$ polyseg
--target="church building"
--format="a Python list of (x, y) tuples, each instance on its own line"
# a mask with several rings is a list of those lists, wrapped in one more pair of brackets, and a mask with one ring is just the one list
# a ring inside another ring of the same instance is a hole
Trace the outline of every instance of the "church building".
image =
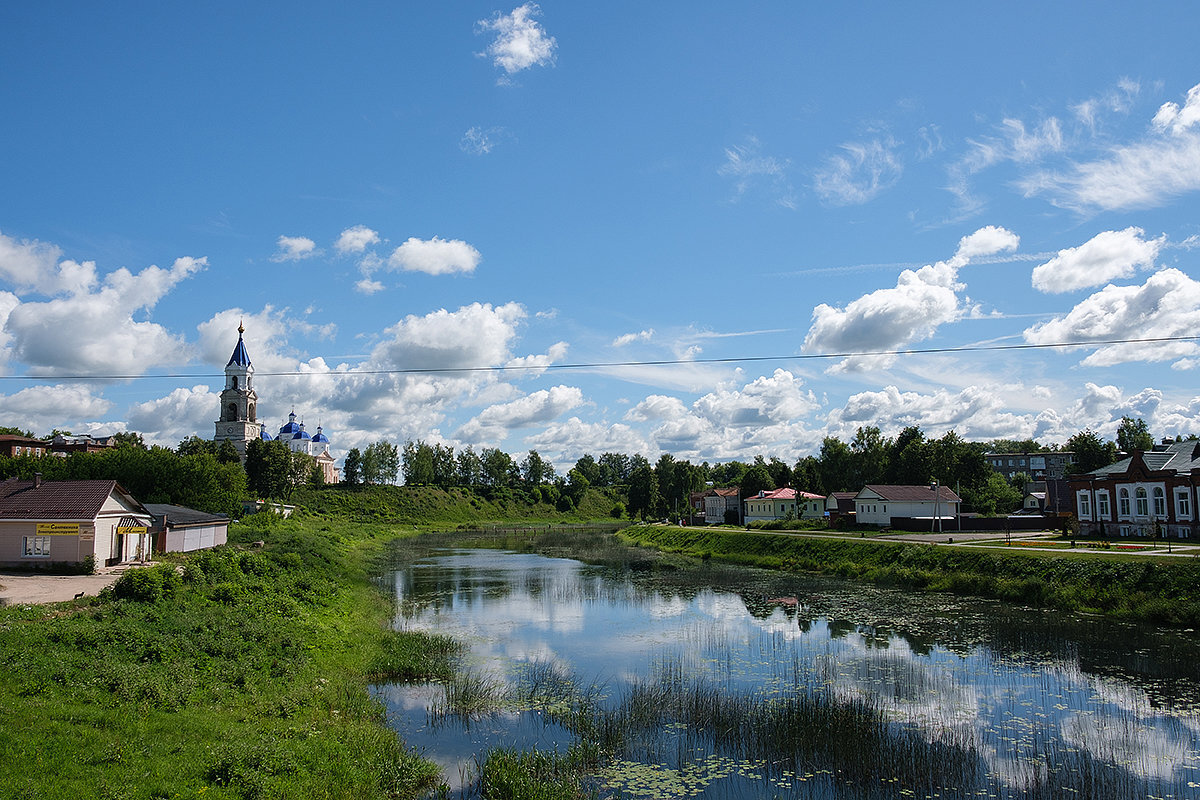
[(239, 323), (239, 339), (225, 368), (226, 384), (220, 396), (221, 411), (216, 426), (215, 443), (230, 440), (244, 463), (247, 445), (253, 438), (268, 441), (275, 439), (283, 441), (291, 451), (304, 453), (312, 457), (321, 469), (326, 483), (340, 482), (340, 472), (334, 464), (335, 460), (329, 451), (330, 441), (319, 425), (315, 437), (305, 431), (303, 422), (297, 424), (294, 410), (290, 413), (288, 421), (273, 438), (256, 418), (257, 395), (253, 387), (253, 368), (243, 339), (244, 327)]

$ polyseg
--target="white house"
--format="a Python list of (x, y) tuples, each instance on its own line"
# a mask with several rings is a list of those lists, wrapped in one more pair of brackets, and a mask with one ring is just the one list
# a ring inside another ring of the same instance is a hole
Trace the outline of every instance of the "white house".
[(46, 482), (38, 474), (32, 482), (13, 479), (0, 482), (0, 565), (33, 568), (55, 564), (77, 564), (92, 556), (98, 566), (151, 558), (152, 544), (149, 529), (151, 518), (146, 508), (113, 480), (93, 480)]
[(856, 518), (858, 523), (885, 526), (892, 525), (892, 518), (901, 517), (927, 518), (932, 520), (936, 517), (943, 521), (952, 521), (958, 516), (961, 499), (948, 487), (937, 484), (935, 493), (935, 485), (868, 485), (859, 491), (854, 498)]
[(736, 487), (730, 488), (719, 488), (711, 490), (704, 496), (705, 514), (705, 524), (713, 525), (726, 523), (726, 510), (733, 510), (739, 522), (741, 518), (740, 490)]

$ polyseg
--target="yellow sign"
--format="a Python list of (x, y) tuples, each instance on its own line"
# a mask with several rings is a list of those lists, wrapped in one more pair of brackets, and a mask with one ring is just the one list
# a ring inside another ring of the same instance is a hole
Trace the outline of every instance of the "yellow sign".
[(147, 533), (148, 529), (146, 526), (131, 526), (127, 527), (117, 527), (116, 531), (119, 534), (143, 534)]
[(37, 535), (78, 535), (80, 531), (80, 523), (51, 522), (39, 522), (37, 525)]

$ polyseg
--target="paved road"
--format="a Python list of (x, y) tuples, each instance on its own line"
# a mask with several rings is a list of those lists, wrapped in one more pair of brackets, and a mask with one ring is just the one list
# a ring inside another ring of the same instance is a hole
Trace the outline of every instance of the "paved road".
[(22, 573), (0, 573), (0, 605), (36, 604), (71, 600), (78, 595), (95, 596), (104, 588), (112, 584), (127, 567), (100, 568), (94, 575), (53, 575)]

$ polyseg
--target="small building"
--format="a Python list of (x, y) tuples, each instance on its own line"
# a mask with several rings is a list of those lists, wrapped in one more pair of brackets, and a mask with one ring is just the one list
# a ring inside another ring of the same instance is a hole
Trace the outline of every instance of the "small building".
[(705, 491), (690, 492), (688, 498), (688, 523), (694, 525), (705, 523), (705, 497), (710, 490), (703, 490)]
[(127, 491), (113, 480), (43, 481), (39, 475), (31, 481), (12, 479), (0, 482), (0, 566), (34, 568), (58, 564), (76, 564), (93, 558), (98, 566), (150, 559), (153, 547), (149, 532), (151, 514)]
[(797, 518), (797, 498), (795, 489), (784, 488), (767, 491), (760, 491), (754, 496), (744, 500), (744, 518), (745, 524), (757, 521), (769, 521), (787, 518)]
[(187, 552), (215, 547), (227, 543), (229, 519), (226, 515), (215, 515), (178, 505), (146, 503), (145, 507), (152, 516), (151, 532), (156, 552)]
[(724, 524), (727, 519), (727, 512), (731, 511), (736, 524), (741, 524), (742, 514), (739, 487), (715, 488), (705, 495), (705, 524)]
[(89, 435), (72, 435), (56, 434), (50, 444), (50, 453), (59, 456), (66, 456), (77, 453), (83, 453), (106, 452), (116, 446), (116, 440), (114, 436), (100, 437), (93, 437)]
[(803, 519), (823, 519), (826, 514), (826, 497), (817, 494), (801, 491), (797, 491), (797, 502), (799, 510), (798, 516)]
[(43, 440), (23, 436), (6, 434), (0, 436), (0, 456), (13, 458), (23, 456), (40, 457), (50, 452), (50, 442)]
[(869, 485), (860, 490), (854, 497), (856, 520), (861, 524), (887, 526), (892, 524), (892, 519), (896, 517), (937, 519), (943, 521), (956, 519), (962, 499), (946, 485)]
[(856, 512), (855, 503), (856, 492), (831, 492), (825, 499), (825, 510), (831, 522), (840, 519), (847, 519), (853, 521)]

